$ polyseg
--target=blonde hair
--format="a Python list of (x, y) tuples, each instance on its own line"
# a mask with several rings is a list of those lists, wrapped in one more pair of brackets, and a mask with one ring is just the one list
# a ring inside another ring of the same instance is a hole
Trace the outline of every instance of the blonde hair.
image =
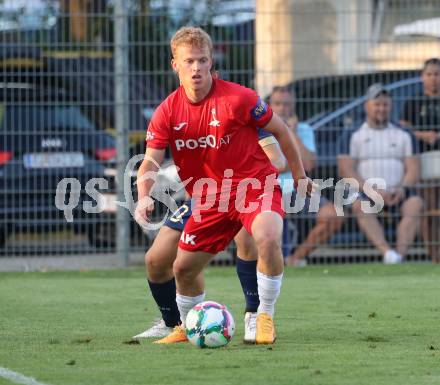
[(171, 39), (170, 45), (173, 57), (176, 57), (177, 47), (184, 45), (194, 46), (200, 48), (207, 46), (209, 51), (210, 56), (212, 59), (213, 51), (213, 44), (210, 36), (202, 29), (198, 27), (182, 27), (175, 33)]

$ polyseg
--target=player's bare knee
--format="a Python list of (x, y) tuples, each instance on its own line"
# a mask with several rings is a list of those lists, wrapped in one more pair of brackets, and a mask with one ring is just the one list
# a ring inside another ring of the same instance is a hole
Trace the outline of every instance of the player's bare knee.
[(187, 264), (178, 259), (174, 262), (173, 267), (173, 272), (176, 279), (177, 280), (184, 282), (190, 282), (198, 275), (193, 273), (193, 269)]
[(168, 263), (166, 259), (161, 257), (159, 254), (147, 252), (145, 256), (145, 260), (146, 268), (148, 272), (149, 276), (156, 276), (169, 275), (173, 268), (172, 264)]
[(273, 234), (272, 236), (268, 235), (267, 238), (262, 238), (256, 241), (258, 252), (258, 256), (262, 258), (264, 258), (272, 256), (278, 254), (281, 250), (281, 245), (280, 238)]
[(179, 265), (178, 261), (175, 261), (173, 265), (173, 273), (174, 275), (177, 280), (182, 279), (182, 277), (184, 277), (186, 269), (180, 264)]

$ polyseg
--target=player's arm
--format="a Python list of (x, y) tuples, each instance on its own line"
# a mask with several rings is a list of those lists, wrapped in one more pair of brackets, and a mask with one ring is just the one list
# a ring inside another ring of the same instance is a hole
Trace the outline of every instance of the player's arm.
[(135, 212), (135, 219), (141, 226), (148, 221), (148, 217), (154, 209), (154, 200), (150, 197), (152, 188), (155, 182), (159, 168), (163, 161), (165, 155), (165, 151), (170, 142), (169, 137), (170, 122), (169, 119), (170, 114), (169, 109), (168, 102), (166, 101), (161, 103), (154, 113), (147, 129), (145, 142), (146, 144), (145, 156), (138, 170), (137, 179), (138, 200)]
[(264, 135), (260, 134), (259, 144), (262, 148), (272, 164), (277, 170), (277, 172), (281, 172), (285, 170), (286, 166), (286, 160), (284, 156), (281, 151), (277, 141), (273, 136), (268, 134), (268, 136)]
[(165, 149), (158, 149), (147, 147), (144, 158), (138, 170), (137, 177), (138, 203), (136, 208), (135, 217), (136, 221), (140, 223), (147, 221), (149, 216), (154, 208), (154, 203), (150, 196), (150, 193), (155, 181), (155, 177), (164, 158), (165, 154)]
[(311, 193), (312, 187), (312, 182), (307, 178), (297, 145), (296, 144), (293, 135), (288, 128), (282, 119), (274, 113), (268, 124), (263, 128), (267, 131), (273, 134), (277, 140), (286, 159), (290, 170), (291, 170), (294, 182), (296, 188), (300, 179), (307, 179), (308, 181), (307, 191)]
[(265, 153), (268, 157), (272, 164), (277, 170), (277, 172), (282, 172), (286, 167), (286, 160), (281, 151), (280, 148), (277, 143), (274, 143), (263, 147), (263, 149)]

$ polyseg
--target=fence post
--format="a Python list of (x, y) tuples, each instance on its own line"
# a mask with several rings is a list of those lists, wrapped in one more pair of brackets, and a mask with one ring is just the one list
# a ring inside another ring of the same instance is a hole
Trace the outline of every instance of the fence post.
[[(114, 25), (114, 42), (115, 46), (114, 53), (115, 79), (115, 108), (117, 159), (117, 174), (116, 178), (117, 198), (118, 202), (125, 202), (124, 191), (124, 173), (125, 167), (128, 161), (128, 134), (129, 110), (128, 106), (129, 98), (128, 73), (129, 69), (128, 52), (128, 18), (126, 4), (127, 2), (123, 0), (115, 0), (114, 7), (115, 24)], [(118, 205), (117, 212), (117, 252), (123, 261), (124, 265), (128, 267), (129, 257), (130, 236), (129, 231), (129, 211), (125, 208)]]

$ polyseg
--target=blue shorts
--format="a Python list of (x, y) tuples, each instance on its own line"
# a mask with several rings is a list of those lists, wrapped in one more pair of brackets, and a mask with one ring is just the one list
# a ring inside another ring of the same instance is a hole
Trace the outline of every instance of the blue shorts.
[(163, 225), (178, 231), (182, 232), (185, 225), (192, 213), (191, 204), (191, 200), (187, 200), (173, 213), (169, 217)]

